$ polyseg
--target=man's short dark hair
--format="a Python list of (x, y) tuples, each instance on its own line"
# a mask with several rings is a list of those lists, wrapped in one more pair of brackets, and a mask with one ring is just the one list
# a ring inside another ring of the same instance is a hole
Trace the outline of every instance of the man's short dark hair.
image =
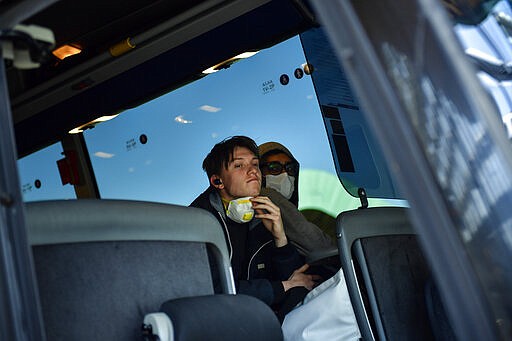
[(257, 143), (250, 138), (245, 136), (233, 136), (222, 141), (216, 144), (204, 160), (202, 166), (203, 170), (207, 173), (208, 178), (215, 174), (219, 176), (222, 167), (227, 170), (229, 162), (232, 160), (235, 147), (244, 147), (250, 150), (255, 156), (259, 158)]

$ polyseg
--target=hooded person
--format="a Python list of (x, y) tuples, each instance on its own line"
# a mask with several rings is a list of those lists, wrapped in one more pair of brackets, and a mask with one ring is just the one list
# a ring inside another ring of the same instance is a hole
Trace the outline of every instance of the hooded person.
[(303, 214), (298, 210), (298, 203), (299, 197), (298, 193), (299, 173), (300, 164), (289, 150), (281, 144), (276, 142), (268, 142), (261, 144), (258, 148), (260, 159), (260, 167), (263, 177), (263, 187), (260, 194), (269, 197), (280, 209), (284, 225), (285, 233), (293, 244), (304, 254), (309, 254), (314, 251), (336, 249), (334, 241), (316, 225), (307, 220)]
[[(264, 177), (264, 187), (273, 188), (289, 200), (296, 207), (298, 207), (298, 180), (300, 164), (286, 147), (279, 143), (275, 142), (267, 142), (258, 146), (258, 150), (260, 154), (260, 168)], [(269, 158), (277, 162), (284, 158), (278, 156), (283, 153), (284, 155), (285, 164), (288, 164), (288, 170), (284, 164), (277, 165), (278, 169), (273, 168), (269, 163)], [(282, 178), (284, 181), (272, 181), (273, 178)], [(285, 177), (289, 178), (285, 182)], [(282, 186), (284, 182), (286, 185)]]
[[(269, 197), (280, 209), (285, 231), (291, 243), (305, 251), (311, 262), (335, 255), (338, 251), (332, 239), (328, 236), (317, 226), (306, 219), (298, 209), (298, 185), (299, 163), (287, 148), (276, 142), (267, 142), (258, 147), (260, 155), (260, 166), (264, 180), (265, 187), (261, 190), (260, 194)], [(354, 340), (360, 340), (361, 335), (350, 299), (342, 268), (337, 267), (333, 269), (328, 266), (322, 276), (328, 279), (308, 293), (305, 298), (286, 315), (282, 324), (284, 340), (329, 340), (333, 339)]]

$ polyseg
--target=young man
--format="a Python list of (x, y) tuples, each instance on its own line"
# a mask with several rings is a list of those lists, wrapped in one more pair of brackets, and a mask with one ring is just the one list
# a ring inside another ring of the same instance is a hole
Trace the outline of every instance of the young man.
[(215, 215), (225, 230), (237, 292), (256, 297), (273, 306), (282, 304), (286, 292), (295, 287), (304, 287), (311, 290), (315, 284), (315, 276), (304, 273), (307, 269), (295, 248), (289, 243), (284, 230), (280, 210), (268, 197), (260, 196), (262, 177), (259, 167), (258, 147), (253, 140), (244, 136), (234, 136), (215, 145), (203, 161), (203, 168), (207, 174), (210, 184), (209, 188), (193, 201), (192, 206), (206, 209)]

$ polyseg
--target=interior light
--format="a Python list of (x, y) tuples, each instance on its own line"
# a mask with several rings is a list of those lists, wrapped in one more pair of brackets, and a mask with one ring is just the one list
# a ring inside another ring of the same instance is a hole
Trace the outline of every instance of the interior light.
[(98, 122), (103, 122), (113, 119), (119, 115), (120, 114), (114, 114), (116, 115), (111, 115), (103, 116), (98, 118), (91, 122), (100, 123)]
[(214, 66), (202, 71), (203, 74), (210, 74), (219, 71), (220, 69), (224, 69), (228, 68), (237, 61), (251, 57), (258, 53), (260, 51), (253, 51), (251, 52), (245, 52), (238, 55), (222, 62), (217, 64)]
[(82, 127), (79, 127), (75, 128), (69, 131), (68, 133), (71, 134), (77, 134), (82, 132), (84, 131), (80, 128)]
[(233, 58), (240, 59), (245, 59), (253, 56), (259, 52), (260, 51), (255, 51), (251, 52), (245, 52), (238, 55)]
[(70, 56), (78, 54), (81, 52), (81, 49), (75, 46), (68, 45), (66, 44), (52, 51), (52, 52), (55, 56), (61, 60), (62, 60)]
[(70, 134), (75, 134), (80, 133), (87, 129), (93, 128), (96, 124), (110, 120), (118, 116), (120, 114), (114, 114), (116, 115), (103, 116), (96, 119), (80, 126), (73, 129), (68, 132)]

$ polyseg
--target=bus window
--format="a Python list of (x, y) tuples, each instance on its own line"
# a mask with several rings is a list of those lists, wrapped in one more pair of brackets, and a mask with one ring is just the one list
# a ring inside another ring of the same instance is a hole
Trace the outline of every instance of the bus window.
[(347, 77), (343, 69), (338, 62), (333, 50), (322, 28), (314, 28), (302, 33), (300, 37), (309, 62), (319, 71), (312, 73), (312, 79), (316, 89), (330, 144), (333, 150), (338, 175), (346, 190), (353, 196), (358, 196), (358, 188), (364, 188), (367, 196), (375, 198), (403, 198), (397, 187), (386, 162), (382, 151), (373, 134)]
[(486, 17), (487, 18), (477, 25), (467, 25), (459, 24), (455, 25), (454, 30), (466, 54), (475, 65), (478, 71), (477, 75), (485, 90), (491, 95), (493, 102), (497, 107), (497, 113), (500, 114), (502, 120), (509, 139), (512, 138), (512, 127), (510, 119), (512, 110), (512, 83), (510, 80), (512, 74), (509, 65), (512, 58), (511, 32), (512, 22), (512, 8), (509, 2), (505, 1), (498, 1), (492, 9), (491, 14)]
[(301, 209), (319, 209), (335, 218), (340, 211), (359, 207), (359, 200), (346, 193), (336, 175), (324, 124), (311, 78), (304, 70), (305, 60), (299, 38), (295, 37), (280, 44), (262, 51), (251, 57), (138, 107), (125, 111), (111, 121), (105, 122), (84, 133), (99, 189), (102, 198), (117, 198), (147, 200), (187, 205), (208, 186), (208, 180), (201, 168), (202, 161), (214, 144), (227, 137), (235, 135), (246, 135), (251, 137), (259, 144), (269, 141), (277, 141), (287, 146), (301, 163), (299, 194)]
[(34, 201), (60, 199), (68, 199), (77, 198), (73, 186), (69, 184), (63, 185), (59, 173), (57, 166), (57, 161), (63, 158), (61, 143), (57, 143), (18, 160), (18, 165), (23, 199), (25, 202)]

